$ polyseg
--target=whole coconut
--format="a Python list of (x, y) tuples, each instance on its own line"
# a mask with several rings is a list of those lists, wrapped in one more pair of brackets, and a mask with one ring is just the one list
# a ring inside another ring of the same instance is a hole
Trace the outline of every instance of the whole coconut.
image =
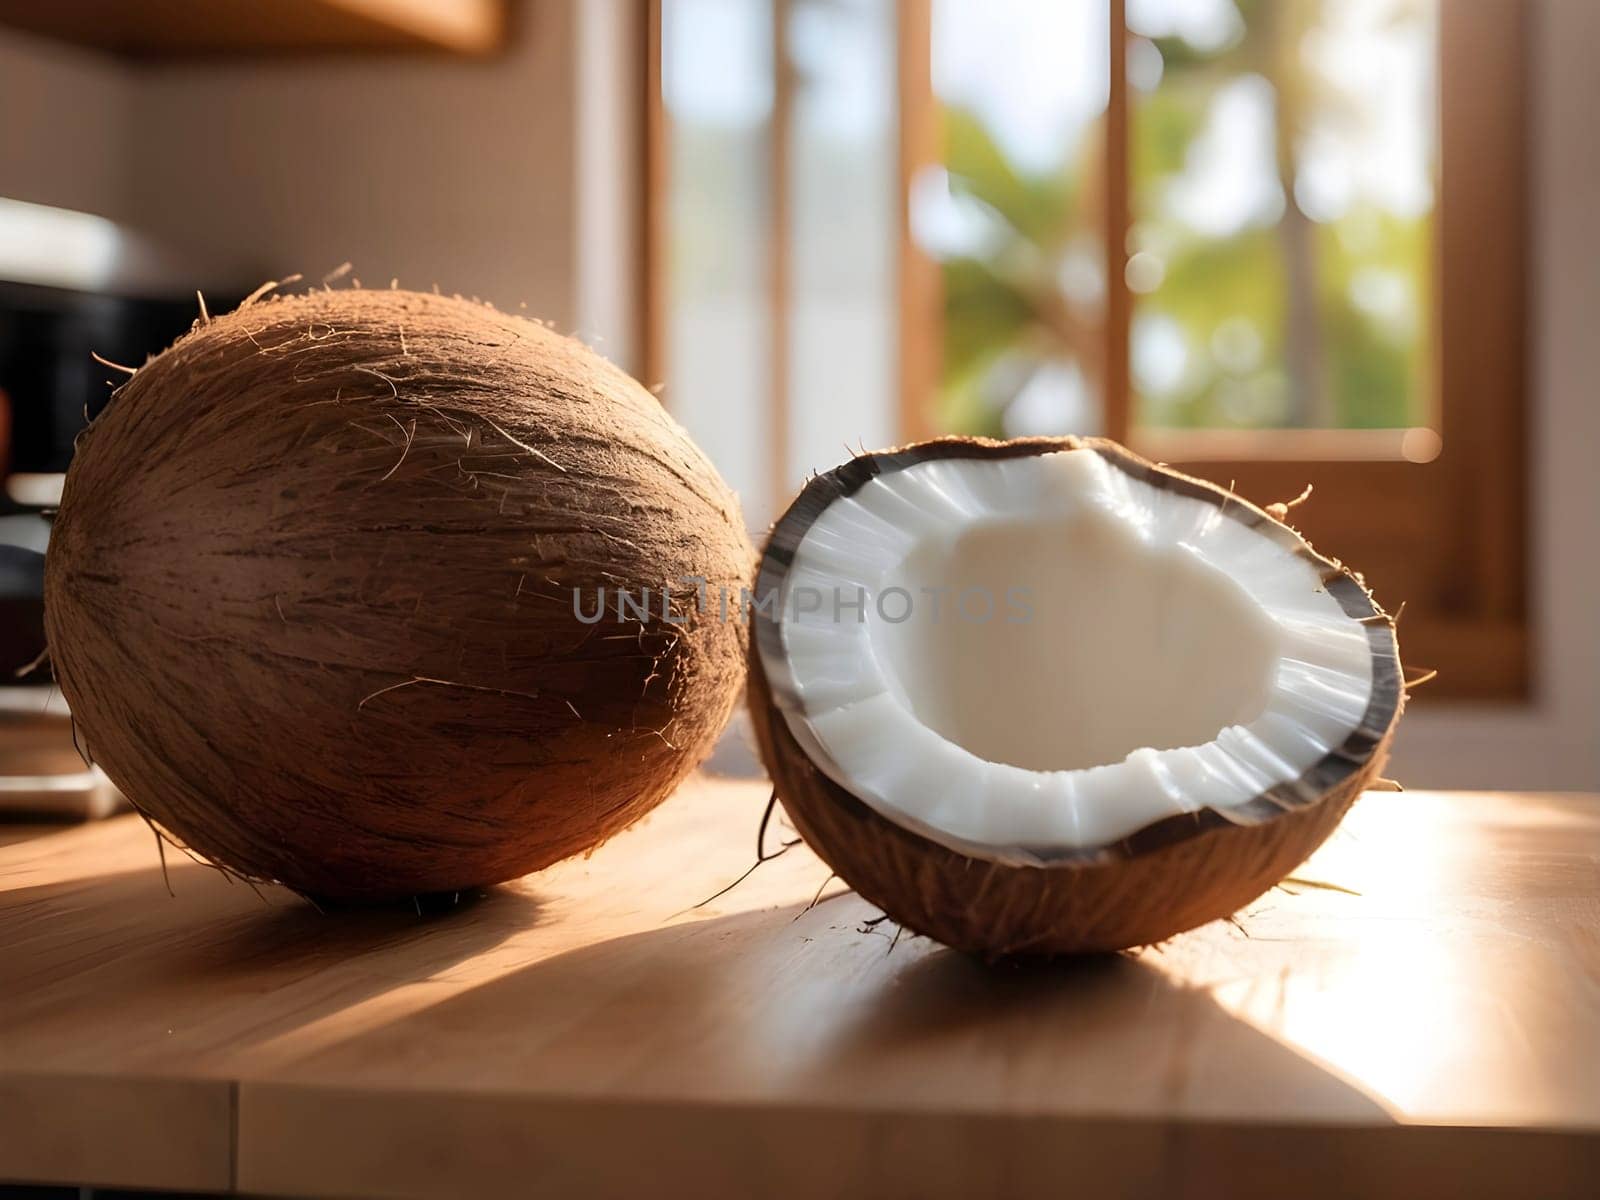
[(589, 848), (651, 810), (709, 750), (744, 682), (745, 628), (718, 616), (717, 590), (747, 583), (751, 554), (735, 498), (682, 429), (640, 385), (574, 340), (474, 302), (402, 291), (338, 290), (261, 302), (204, 323), (135, 373), (79, 440), (48, 554), (45, 611), (54, 670), (91, 755), (141, 811), (192, 850), (235, 872), (333, 899), (379, 899), (467, 888), (512, 878)]

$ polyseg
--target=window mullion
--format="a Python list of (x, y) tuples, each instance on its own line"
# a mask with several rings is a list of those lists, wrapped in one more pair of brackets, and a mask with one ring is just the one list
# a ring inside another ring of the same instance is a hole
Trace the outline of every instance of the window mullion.
[(920, 440), (934, 433), (932, 414), (942, 357), (941, 330), (942, 282), (937, 264), (916, 243), (911, 223), (913, 186), (923, 170), (939, 161), (939, 119), (932, 81), (932, 0), (898, 0), (896, 25), (899, 248), (898, 252), (899, 428), (902, 441)]
[(772, 0), (772, 68), (773, 98), (769, 139), (770, 151), (768, 168), (769, 206), (768, 264), (769, 286), (769, 442), (770, 498), (775, 513), (785, 509), (790, 495), (789, 447), (791, 419), (790, 359), (792, 300), (792, 218), (791, 177), (794, 76), (788, 46), (790, 0)]
[(1102, 205), (1104, 217), (1105, 303), (1101, 375), (1103, 430), (1107, 436), (1126, 443), (1129, 439), (1131, 419), (1129, 352), (1130, 294), (1125, 277), (1129, 221), (1129, 102), (1126, 63), (1126, 25), (1124, 0), (1108, 0), (1108, 92), (1106, 113)]

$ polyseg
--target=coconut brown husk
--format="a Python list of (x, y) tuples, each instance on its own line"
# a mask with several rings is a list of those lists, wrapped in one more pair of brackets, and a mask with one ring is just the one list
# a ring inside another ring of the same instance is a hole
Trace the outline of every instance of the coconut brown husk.
[[(140, 810), (194, 852), (247, 877), (279, 881), (310, 895), (359, 900), (455, 891), (511, 878), (588, 849), (649, 811), (711, 747), (744, 680), (745, 629), (699, 608), (693, 576), (733, 590), (747, 579), (751, 554), (736, 500), (689, 438), (640, 385), (574, 340), (476, 303), (400, 291), (335, 290), (258, 303), (206, 322), (137, 372), (79, 440), (49, 552), (45, 594), (52, 663), (90, 753)], [(580, 622), (573, 597), (590, 616), (601, 590), (651, 596), (649, 616)]]
[(755, 594), (762, 600), (781, 585), (799, 539), (826, 506), (878, 474), (937, 457), (1007, 457), (1069, 449), (1097, 451), (1120, 470), (1218, 504), (1229, 517), (1248, 523), (1315, 563), (1329, 591), (1367, 628), (1374, 664), (1373, 696), (1360, 727), (1303, 776), (1228, 812), (1205, 810), (1164, 819), (1112, 845), (1067, 851), (1043, 866), (1011, 865), (961, 853), (887, 819), (825, 774), (798, 744), (774, 699), (759, 647), (778, 645), (779, 624), (757, 608), (757, 634), (752, 640), (749, 703), (758, 746), (786, 811), (806, 843), (851, 887), (907, 929), (984, 958), (1107, 952), (1148, 945), (1237, 912), (1290, 873), (1327, 838), (1362, 791), (1380, 776), (1405, 697), (1393, 624), (1353, 573), (1317, 553), (1283, 522), (1225, 490), (1148, 462), (1105, 440), (1066, 438), (996, 442), (979, 439), (944, 439), (858, 459), (814, 480), (774, 528), (762, 561)]

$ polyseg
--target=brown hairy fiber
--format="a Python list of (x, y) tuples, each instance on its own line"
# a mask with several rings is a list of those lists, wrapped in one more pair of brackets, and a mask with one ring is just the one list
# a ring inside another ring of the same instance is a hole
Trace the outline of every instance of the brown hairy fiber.
[[(698, 605), (697, 575), (712, 589), (745, 583), (751, 555), (736, 500), (689, 438), (641, 386), (580, 344), (539, 324), (458, 299), (396, 291), (327, 290), (260, 303), (206, 322), (137, 372), (80, 439), (47, 558), (45, 615), (55, 670), (90, 754), (145, 814), (199, 854), (237, 872), (329, 898), (379, 899), (493, 884), (590, 848), (650, 810), (711, 747), (743, 682), (745, 629)], [(650, 598), (648, 615), (615, 612), (616, 591)], [(578, 620), (593, 613), (603, 588), (608, 612), (597, 624)]]
[(907, 929), (986, 959), (1116, 951), (1158, 942), (1238, 911), (1286, 876), (1327, 838), (1362, 791), (1380, 777), (1405, 697), (1392, 622), (1352, 573), (1316, 553), (1288, 526), (1228, 491), (1148, 462), (1107, 440), (1070, 438), (1016, 440), (944, 439), (859, 458), (815, 479), (774, 528), (758, 574), (757, 599), (780, 587), (799, 540), (825, 506), (875, 476), (934, 458), (999, 458), (1067, 450), (1098, 453), (1117, 469), (1216, 504), (1227, 517), (1249, 524), (1313, 563), (1348, 614), (1365, 625), (1374, 663), (1373, 698), (1358, 730), (1305, 775), (1225, 814), (1208, 810), (1164, 819), (1114, 844), (1038, 865), (1014, 865), (962, 854), (889, 820), (825, 774), (797, 742), (777, 705), (758, 641), (778, 654), (778, 622), (759, 616), (751, 648), (749, 707), (759, 747), (785, 809), (802, 837), (841, 879)]

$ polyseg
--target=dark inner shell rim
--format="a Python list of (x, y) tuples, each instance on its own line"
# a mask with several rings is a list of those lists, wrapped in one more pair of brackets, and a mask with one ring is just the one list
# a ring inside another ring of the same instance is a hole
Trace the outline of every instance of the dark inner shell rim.
[[(1388, 617), (1349, 570), (1317, 553), (1300, 535), (1253, 504), (1212, 483), (1160, 468), (1104, 438), (1021, 438), (1005, 442), (956, 438), (935, 440), (899, 450), (859, 456), (833, 470), (813, 477), (771, 530), (756, 580), (755, 643), (771, 695), (792, 699), (797, 694), (783, 647), (777, 601), (800, 543), (821, 513), (837, 500), (851, 496), (871, 479), (933, 460), (956, 458), (995, 460), (1082, 450), (1097, 452), (1108, 464), (1146, 483), (1214, 504), (1231, 518), (1259, 531), (1311, 563), (1346, 615), (1364, 625), (1371, 654), (1372, 679), (1367, 708), (1349, 736), (1295, 779), (1277, 785), (1226, 811), (1210, 807), (1162, 818), (1116, 841), (1093, 847), (1017, 846), (1014, 854), (1038, 866), (1070, 866), (1136, 857), (1221, 827), (1258, 824), (1315, 804), (1367, 763), (1397, 718), (1404, 691), (1395, 633)], [(926, 838), (930, 834), (884, 814), (841, 786), (840, 792), (878, 815)], [(994, 849), (963, 842), (960, 852), (979, 860), (995, 860)]]

